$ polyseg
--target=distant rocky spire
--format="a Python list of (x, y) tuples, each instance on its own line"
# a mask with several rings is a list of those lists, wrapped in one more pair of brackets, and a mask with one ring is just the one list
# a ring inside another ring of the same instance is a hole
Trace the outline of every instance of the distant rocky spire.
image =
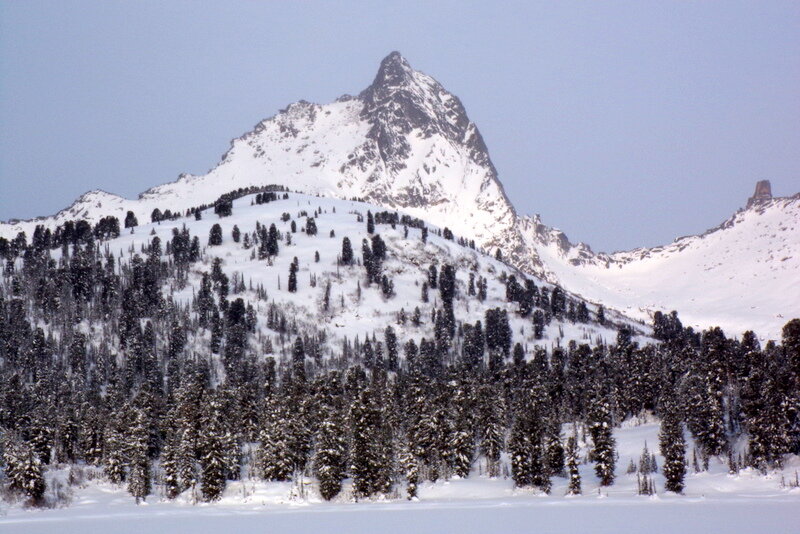
[(748, 208), (757, 203), (768, 200), (772, 199), (771, 185), (769, 180), (761, 180), (756, 183), (755, 191), (752, 197), (749, 198), (747, 206)]

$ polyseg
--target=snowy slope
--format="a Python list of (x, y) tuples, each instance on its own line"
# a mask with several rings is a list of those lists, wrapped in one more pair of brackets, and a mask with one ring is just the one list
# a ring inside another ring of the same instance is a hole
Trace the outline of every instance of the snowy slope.
[(291, 105), (235, 140), (219, 164), (206, 175), (182, 175), (178, 180), (150, 189), (134, 201), (101, 191), (91, 191), (54, 216), (31, 221), (0, 223), (0, 237), (13, 238), (20, 230), (31, 236), (37, 223), (52, 227), (80, 217), (93, 222), (112, 214), (123, 220), (128, 209), (134, 212), (141, 223), (148, 221), (154, 208), (182, 212), (191, 207), (212, 202), (224, 193), (243, 187), (281, 183), (292, 190), (338, 198), (360, 198), (377, 205), (398, 209), (475, 241), (479, 247), (492, 252), (500, 248), (506, 261), (528, 273), (542, 277), (586, 298), (644, 320), (655, 310), (678, 310), (686, 323), (703, 328), (719, 324), (733, 336), (752, 328), (763, 338), (778, 338), (781, 326), (791, 317), (800, 315), (800, 268), (800, 231), (797, 226), (798, 198), (758, 202), (711, 232), (679, 240), (668, 246), (607, 255), (594, 253), (586, 244), (572, 244), (561, 231), (543, 224), (539, 217), (518, 216), (504, 192), (479, 131), (469, 119), (460, 101), (431, 77), (413, 69), (400, 54), (393, 52), (383, 60), (373, 83), (357, 96), (344, 96), (331, 104), (319, 105), (302, 101)]
[[(169, 287), (169, 294), (187, 304), (200, 287), (201, 273), (210, 271), (213, 258), (222, 258), (224, 271), (230, 279), (243, 279), (247, 290), (230, 296), (253, 304), (259, 316), (259, 344), (268, 338), (276, 351), (281, 351), (283, 342), (292, 341), (266, 328), (266, 318), (270, 304), (277, 304), (302, 326), (310, 330), (324, 330), (331, 354), (341, 352), (341, 342), (346, 336), (351, 342), (356, 335), (363, 341), (367, 335), (376, 334), (381, 340), (385, 326), (392, 324), (400, 342), (433, 337), (432, 311), (440, 306), (438, 290), (430, 289), (428, 304), (420, 301), (421, 290), (431, 265), (453, 264), (457, 269), (457, 292), (454, 311), (457, 320), (465, 322), (483, 321), (485, 310), (495, 307), (509, 307), (501, 276), (513, 274), (519, 278), (525, 275), (492, 257), (429, 233), (427, 243), (422, 242), (419, 229), (411, 228), (406, 239), (402, 226), (376, 225), (376, 231), (387, 244), (387, 256), (383, 270), (393, 281), (395, 295), (386, 299), (377, 285), (365, 286), (365, 269), (359, 265), (341, 266), (336, 263), (345, 236), (351, 240), (355, 257), (361, 259), (361, 240), (370, 237), (358, 216), (381, 210), (380, 206), (352, 201), (291, 193), (289, 197), (260, 205), (251, 205), (255, 194), (234, 201), (233, 215), (219, 219), (209, 208), (199, 222), (192, 217), (136, 227), (132, 233), (123, 233), (119, 238), (103, 242), (103, 246), (124, 262), (158, 235), (163, 246), (172, 238), (173, 230), (184, 226), (205, 245), (212, 225), (221, 224), (223, 245), (205, 248), (206, 260), (193, 265), (188, 286), (181, 290)], [(580, 343), (593, 343), (599, 339), (614, 342), (617, 328), (611, 323), (607, 326), (554, 321), (547, 327), (542, 340), (534, 339), (530, 318), (509, 314), (515, 342), (546, 346), (565, 343), (573, 339)], [(231, 235), (234, 225), (243, 233), (254, 233), (257, 222), (268, 227), (273, 222), (281, 233), (290, 233), (291, 221), (281, 221), (282, 213), (290, 213), (299, 228), (292, 236), (292, 244), (281, 243), (280, 253), (270, 263), (256, 258), (255, 249), (233, 241)], [(487, 279), (487, 299), (482, 303), (466, 294), (470, 273)], [(290, 264), (296, 256), (299, 262), (298, 291), (290, 294), (287, 283)], [(298, 216), (303, 210), (311, 216), (317, 211), (317, 236), (310, 236), (299, 230), (305, 225), (305, 217)], [(616, 323), (623, 321), (644, 334), (650, 331), (643, 325), (632, 323), (618, 315), (610, 314), (607, 318)], [(422, 313), (422, 325), (414, 326), (409, 318), (418, 305)], [(324, 287), (331, 282), (330, 309), (323, 310)], [(406, 324), (398, 324), (397, 317), (402, 309), (409, 319)], [(537, 287), (553, 287), (548, 283), (534, 278)], [(198, 351), (207, 345), (207, 340), (197, 339)], [(266, 298), (258, 298), (259, 285), (266, 290)], [(589, 305), (593, 318), (597, 307)], [(320, 261), (315, 263), (315, 252), (319, 253)]]
[(720, 326), (730, 335), (737, 336), (751, 328), (764, 339), (779, 339), (782, 326), (792, 318), (800, 316), (800, 195), (790, 198), (776, 198), (757, 203), (739, 211), (721, 225), (700, 235), (680, 238), (668, 246), (611, 254), (593, 254), (585, 248), (568, 246), (565, 250), (555, 241), (532, 240), (531, 244), (552, 276), (572, 291), (643, 320), (654, 310), (678, 310), (684, 325), (699, 328)]

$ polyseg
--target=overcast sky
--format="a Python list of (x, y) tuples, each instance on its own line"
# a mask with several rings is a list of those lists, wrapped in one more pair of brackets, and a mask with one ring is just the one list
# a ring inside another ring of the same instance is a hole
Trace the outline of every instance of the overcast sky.
[(217, 163), (232, 139), (299, 98), (325, 104), (345, 93), (357, 93), (370, 83), (383, 56), (398, 49), (414, 67), (433, 76), (460, 98), (483, 135), (507, 192), (520, 213), (540, 213), (545, 223), (563, 229), (571, 239), (607, 251), (660, 244), (716, 225), (745, 203), (757, 180), (770, 179), (776, 196), (800, 192), (800, 2), (467, 2), (199, 2), (49, 2), (0, 0), (0, 220), (52, 214), (92, 188), (132, 197), (154, 185), (174, 180), (180, 172), (203, 173)]

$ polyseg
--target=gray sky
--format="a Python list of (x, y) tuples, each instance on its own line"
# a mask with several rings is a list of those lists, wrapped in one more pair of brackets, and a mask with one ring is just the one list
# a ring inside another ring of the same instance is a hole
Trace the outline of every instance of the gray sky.
[(546, 223), (563, 229), (571, 239), (605, 251), (660, 244), (714, 226), (744, 204), (758, 179), (771, 179), (776, 196), (800, 192), (800, 2), (790, 2), (402, 2), (386, 5), (382, 2), (49, 2), (0, 0), (0, 220), (52, 214), (92, 188), (132, 197), (154, 185), (174, 180), (180, 172), (203, 173), (215, 164), (233, 139), (296, 99), (327, 103), (344, 93), (357, 93), (371, 82), (382, 56), (399, 49), (413, 66), (433, 76), (461, 99), (480, 129), (511, 200), (521, 213), (540, 213)]

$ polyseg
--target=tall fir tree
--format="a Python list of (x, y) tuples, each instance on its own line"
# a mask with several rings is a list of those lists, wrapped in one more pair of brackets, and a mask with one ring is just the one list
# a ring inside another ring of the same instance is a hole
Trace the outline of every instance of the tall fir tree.
[(568, 484), (567, 495), (579, 495), (582, 493), (580, 472), (579, 471), (578, 444), (576, 435), (573, 435), (568, 438), (566, 450), (566, 466), (568, 478)]
[(682, 493), (684, 486), (684, 480), (686, 472), (686, 444), (684, 439), (682, 422), (674, 411), (669, 411), (662, 420), (659, 438), (660, 451), (665, 460), (662, 469), (665, 480), (665, 490), (677, 493)]
[(346, 434), (340, 415), (331, 407), (326, 413), (320, 425), (316, 440), (316, 450), (313, 462), (315, 474), (319, 483), (319, 490), (322, 498), (329, 501), (334, 498), (341, 492), (342, 482), (346, 475), (347, 466)]

